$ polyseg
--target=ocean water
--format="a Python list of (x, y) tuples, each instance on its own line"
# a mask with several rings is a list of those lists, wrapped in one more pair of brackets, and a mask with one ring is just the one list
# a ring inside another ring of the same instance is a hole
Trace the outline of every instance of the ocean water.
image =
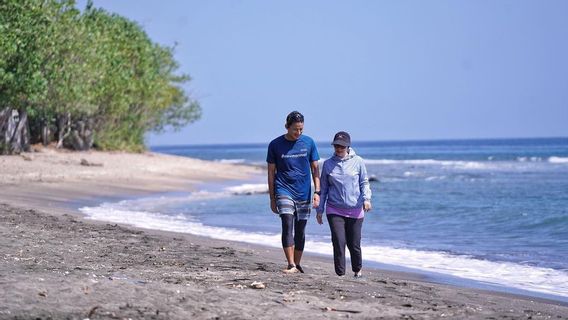
[[(366, 215), (363, 230), (363, 257), (365, 266), (394, 266), (457, 282), (475, 286), (522, 293), (568, 302), (568, 138), (547, 139), (515, 139), (436, 141), (368, 142), (354, 143), (353, 148), (365, 159), (368, 172), (379, 180), (371, 183), (374, 209)], [(80, 209), (93, 219), (127, 223), (143, 227), (184, 232), (223, 239), (241, 241), (280, 247), (280, 220), (269, 209), (265, 174), (246, 181), (201, 185), (199, 193), (176, 193), (110, 203)], [(265, 165), (266, 144), (158, 147), (151, 148), (157, 152), (246, 165)], [(308, 225), (306, 251), (332, 256), (328, 225), (317, 225), (314, 214)], [(317, 145), (323, 160), (331, 155), (332, 147), (326, 143)]]

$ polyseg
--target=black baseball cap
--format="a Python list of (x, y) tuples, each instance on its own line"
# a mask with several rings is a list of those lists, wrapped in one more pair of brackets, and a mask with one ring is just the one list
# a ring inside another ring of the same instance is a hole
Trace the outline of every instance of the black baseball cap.
[(343, 131), (340, 131), (336, 133), (333, 140), (332, 145), (338, 145), (346, 147), (349, 147), (351, 144), (351, 140), (350, 136), (347, 132)]

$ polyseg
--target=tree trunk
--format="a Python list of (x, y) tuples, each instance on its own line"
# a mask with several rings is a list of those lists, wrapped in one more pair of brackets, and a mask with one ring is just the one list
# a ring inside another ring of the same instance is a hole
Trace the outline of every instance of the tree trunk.
[(30, 137), (29, 133), (27, 112), (24, 110), (17, 110), (10, 108), (5, 108), (0, 110), (0, 154), (6, 155), (7, 154), (18, 154), (24, 151), (30, 151)]
[(59, 148), (58, 149), (63, 147), (64, 140), (68, 137), (71, 132), (71, 121), (70, 113), (68, 112), (60, 116), (59, 114), (57, 117), (57, 143), (56, 148)]
[(49, 125), (49, 121), (47, 119), (43, 118), (41, 121), (41, 136), (42, 144), (45, 146), (49, 145), (49, 144), (51, 140), (50, 138), (51, 132)]
[(11, 122), (13, 121), (12, 116), (12, 108), (4, 108), (0, 110), (0, 154), (4, 155), (5, 154), (9, 154), (9, 149), (12, 132), (10, 128), (12, 126)]
[(79, 120), (74, 124), (69, 136), (66, 140), (71, 145), (73, 149), (82, 151), (89, 150), (92, 146), (94, 142), (94, 138), (93, 121), (89, 119), (87, 120)]

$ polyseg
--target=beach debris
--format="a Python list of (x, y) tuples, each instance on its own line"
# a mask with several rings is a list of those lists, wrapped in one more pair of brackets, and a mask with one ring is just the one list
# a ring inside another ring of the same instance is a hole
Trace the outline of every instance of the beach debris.
[(41, 291), (37, 294), (42, 297), (47, 297), (47, 291)]
[(251, 288), (256, 289), (265, 289), (266, 287), (267, 286), (263, 283), (259, 281), (255, 281), (250, 284), (250, 286)]
[(94, 306), (89, 312), (87, 316), (87, 318), (91, 318), (94, 314), (99, 307), (100, 309), (100, 306)]
[(32, 157), (25, 155), (22, 154), (21, 157), (26, 161), (31, 161), (33, 160)]
[(324, 307), (323, 306), (322, 311), (328, 311), (341, 312), (357, 314), (357, 313), (361, 313), (363, 311), (356, 310), (342, 309), (338, 309), (331, 307)]
[(90, 293), (90, 288), (87, 286), (83, 286), (82, 289), (84, 294), (86, 295)]
[(80, 162), (80, 165), (85, 166), (98, 166), (102, 167), (104, 165), (101, 163), (96, 163), (90, 162), (83, 158), (82, 158)]

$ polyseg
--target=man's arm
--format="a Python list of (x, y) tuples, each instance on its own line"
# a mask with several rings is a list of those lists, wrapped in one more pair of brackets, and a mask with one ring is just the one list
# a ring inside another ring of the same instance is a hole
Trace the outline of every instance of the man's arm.
[(318, 193), (321, 191), (320, 186), (320, 177), (319, 170), (318, 161), (312, 161), (310, 165), (311, 167), (312, 178), (313, 180), (315, 191), (313, 199), (313, 208), (317, 208), (319, 205), (320, 200), (320, 196)]
[(268, 185), (270, 200), (270, 206), (273, 213), (278, 213), (276, 205), (276, 197), (275, 192), (274, 185), (276, 170), (276, 165), (273, 163), (268, 163), (268, 170), (267, 168), (268, 174)]

